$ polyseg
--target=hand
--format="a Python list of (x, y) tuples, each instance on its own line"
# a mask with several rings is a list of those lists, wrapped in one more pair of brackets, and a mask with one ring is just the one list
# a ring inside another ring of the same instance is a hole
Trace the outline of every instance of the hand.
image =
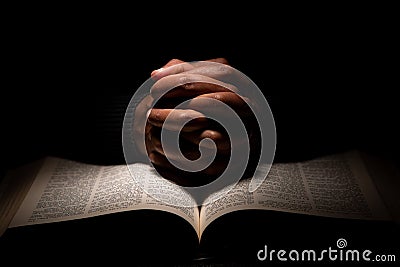
[[(223, 113), (207, 99), (216, 99), (228, 105), (246, 122), (246, 126), (250, 136), (251, 144), (254, 148), (255, 135), (254, 130), (254, 119), (248, 105), (252, 104), (248, 98), (239, 95), (239, 88), (232, 83), (232, 73), (226, 59), (218, 58), (207, 61), (222, 63), (226, 68), (220, 65), (209, 65), (202, 62), (188, 63), (175, 59), (170, 61), (162, 68), (151, 73), (152, 78), (156, 81), (152, 88), (149, 96), (138, 106), (137, 110), (142, 110), (140, 117), (147, 111), (153, 100), (162, 96), (150, 112), (146, 126), (145, 148), (141, 148), (142, 153), (146, 150), (147, 155), (158, 171), (168, 178), (182, 184), (191, 185), (208, 183), (224, 171), (229, 161), (231, 149), (231, 144), (228, 135), (224, 129), (214, 122), (207, 118), (206, 114), (211, 112), (218, 113)], [(207, 142), (199, 143), (205, 138), (209, 138), (214, 141), (217, 149), (216, 157), (212, 164), (195, 175), (186, 173), (178, 169), (169, 162), (167, 157), (174, 160), (179, 160), (179, 155), (171, 154), (167, 155), (161, 144), (160, 138), (161, 128), (170, 131), (178, 131), (183, 120), (192, 119), (189, 123), (185, 124), (180, 133), (180, 147), (183, 154), (187, 159), (194, 160), (200, 156), (199, 146), (206, 150), (214, 147)], [(189, 100), (183, 108), (177, 109), (173, 108), (184, 100)], [(243, 145), (243, 140), (231, 140), (235, 146)], [(178, 83), (183, 84), (165, 94), (171, 87)], [(181, 179), (177, 180), (177, 177), (191, 177), (191, 179)], [(240, 85), (240, 76), (236, 84)], [(170, 116), (168, 122), (166, 122), (166, 116)]]

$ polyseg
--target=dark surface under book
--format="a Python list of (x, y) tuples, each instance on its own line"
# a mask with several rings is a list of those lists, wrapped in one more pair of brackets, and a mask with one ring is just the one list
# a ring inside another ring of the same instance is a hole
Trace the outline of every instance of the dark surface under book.
[(106, 260), (118, 264), (127, 263), (131, 266), (138, 264), (164, 263), (173, 264), (210, 264), (259, 263), (256, 253), (266, 245), (272, 249), (298, 250), (305, 249), (321, 250), (336, 246), (337, 239), (344, 238), (347, 242), (349, 249), (368, 249), (376, 253), (392, 254), (398, 256), (400, 245), (400, 229), (398, 224), (390, 222), (338, 219), (278, 212), (249, 210), (233, 212), (218, 219), (205, 231), (200, 244), (191, 226), (181, 218), (167, 212), (150, 210), (138, 210), (138, 211), (110, 214), (96, 217), (70, 221), (13, 228), (8, 230), (0, 239), (2, 259), (10, 258), (14, 264), (31, 264), (38, 263), (46, 265), (55, 263), (47, 259), (48, 255), (54, 255), (58, 261), (73, 264), (78, 263), (100, 263)]

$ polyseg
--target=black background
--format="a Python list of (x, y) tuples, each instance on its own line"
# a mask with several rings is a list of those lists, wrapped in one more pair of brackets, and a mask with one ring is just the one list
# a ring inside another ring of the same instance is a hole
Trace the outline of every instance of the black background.
[(15, 164), (24, 158), (49, 153), (92, 161), (111, 163), (123, 161), (119, 130), (122, 120), (125, 106), (137, 88), (148, 78), (151, 71), (162, 66), (173, 57), (187, 61), (205, 60), (216, 57), (225, 57), (236, 68), (251, 78), (265, 94), (275, 117), (278, 137), (276, 160), (289, 160), (309, 154), (331, 153), (332, 149), (365, 148), (396, 159), (399, 146), (397, 125), (399, 110), (396, 94), (396, 44), (391, 17), (363, 20), (358, 17), (346, 19), (287, 22), (283, 19), (264, 25), (260, 23), (239, 27), (229, 24), (206, 27), (202, 30), (182, 31), (167, 22), (150, 26), (137, 26), (139, 22), (85, 19), (84, 15), (78, 20), (66, 17), (57, 18), (56, 13), (53, 17), (38, 18), (30, 23), (26, 21), (16, 30), (9, 29), (11, 37), (6, 39), (5, 62), (5, 76), (9, 82), (2, 90), (2, 122), (5, 135), (2, 139), (3, 165)]
[[(123, 163), (120, 128), (125, 106), (135, 91), (149, 76), (152, 70), (160, 67), (173, 58), (192, 61), (221, 57), (227, 58), (231, 65), (249, 76), (265, 94), (273, 112), (277, 128), (276, 162), (298, 160), (354, 148), (361, 149), (398, 162), (399, 140), (398, 120), (399, 106), (395, 92), (398, 88), (398, 53), (392, 16), (378, 16), (371, 12), (359, 17), (352, 13), (325, 17), (325, 13), (314, 19), (303, 17), (288, 21), (287, 17), (257, 21), (253, 24), (232, 24), (232, 16), (223, 16), (212, 12), (204, 13), (212, 25), (201, 24), (195, 29), (191, 27), (193, 20), (201, 21), (200, 16), (184, 17), (171, 15), (162, 21), (151, 24), (147, 21), (113, 18), (103, 13), (92, 19), (87, 12), (79, 15), (72, 13), (63, 16), (57, 12), (44, 16), (40, 14), (23, 20), (16, 19), (8, 21), (4, 43), (7, 48), (3, 50), (5, 70), (3, 74), (9, 82), (3, 86), (1, 99), (2, 117), (2, 172), (43, 155), (55, 155), (93, 163), (108, 164)], [(95, 225), (102, 227), (114, 220), (90, 225), (92, 237), (97, 233)], [(84, 231), (84, 226), (75, 226), (69, 229)], [(374, 225), (365, 228), (375, 230)], [(87, 240), (89, 247), (95, 244)], [(299, 224), (308, 224), (300, 219)]]

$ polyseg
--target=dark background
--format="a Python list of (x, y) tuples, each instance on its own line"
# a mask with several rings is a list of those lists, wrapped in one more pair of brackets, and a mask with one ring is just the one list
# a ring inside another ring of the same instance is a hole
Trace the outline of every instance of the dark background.
[(2, 89), (2, 128), (6, 135), (2, 139), (2, 163), (6, 165), (18, 163), (22, 159), (40, 154), (54, 154), (87, 160), (111, 163), (123, 161), (120, 130), (125, 107), (135, 91), (149, 76), (152, 70), (160, 67), (173, 58), (189, 61), (204, 60), (216, 57), (225, 57), (236, 68), (251, 78), (265, 94), (275, 117), (277, 129), (277, 160), (286, 160), (307, 154), (326, 153), (333, 149), (364, 148), (384, 154), (392, 158), (396, 157), (399, 146), (397, 125), (399, 110), (396, 94), (396, 43), (390, 29), (381, 24), (335, 24), (289, 25), (278, 28), (260, 27), (257, 35), (241, 30), (213, 35), (194, 34), (188, 38), (175, 35), (160, 35), (156, 32), (137, 31), (133, 28), (128, 31), (105, 25), (73, 25), (61, 22), (53, 24), (46, 22), (26, 26), (19, 33), (14, 33), (18, 38), (8, 39), (9, 49), (5, 54), (10, 60), (4, 75), (12, 81)]
[[(187, 19), (167, 20), (150, 25), (143, 21), (115, 20), (103, 15), (93, 20), (70, 15), (59, 17), (58, 12), (45, 17), (39, 15), (30, 20), (14, 20), (10, 22), (14, 27), (6, 27), (7, 37), (3, 40), (7, 48), (3, 50), (5, 70), (3, 74), (8, 82), (1, 91), (2, 131), (5, 135), (1, 139), (1, 168), (2, 172), (42, 156), (53, 155), (99, 164), (111, 164), (124, 163), (121, 144), (121, 125), (126, 106), (134, 92), (149, 76), (151, 71), (160, 67), (173, 58), (189, 61), (204, 60), (216, 57), (224, 57), (236, 68), (251, 78), (265, 94), (274, 114), (277, 130), (276, 162), (300, 160), (354, 148), (360, 149), (399, 163), (398, 116), (400, 109), (395, 92), (398, 88), (398, 54), (392, 16), (377, 17), (370, 13), (361, 18), (355, 17), (332, 16), (324, 20), (324, 13), (317, 19), (288, 21), (284, 18), (257, 22), (253, 25), (232, 25), (229, 17), (217, 18), (213, 12), (205, 14), (215, 20), (211, 27), (204, 25), (194, 30)], [(67, 240), (78, 237), (83, 238), (75, 244), (79, 248), (94, 246), (109, 225), (133, 220), (132, 215), (120, 215), (102, 220), (91, 219), (79, 224), (71, 222), (50, 227), (40, 226), (12, 233), (11, 240), (23, 240), (12, 244), (11, 248), (19, 249), (25, 237), (33, 244), (42, 238), (54, 241), (54, 236), (59, 234)], [(340, 233), (341, 228), (351, 235), (350, 229), (366, 229), (371, 235), (364, 236), (361, 230), (356, 235), (360, 244), (371, 236), (381, 240), (382, 225), (367, 224), (349, 226), (344, 222), (337, 223), (301, 218), (283, 218), (274, 222), (274, 226), (279, 228), (275, 233), (273, 240), (290, 233), (282, 242), (295, 242), (297, 230), (286, 231), (293, 223), (299, 227), (307, 226), (310, 231), (321, 224), (330, 226), (324, 234)], [(104, 242), (122, 242), (125, 228), (121, 226), (116, 235), (111, 230), (105, 234)], [(391, 248), (399, 244), (390, 238), (384, 247)], [(89, 233), (84, 237), (70, 234), (75, 231)], [(390, 228), (385, 232), (398, 234), (398, 228)], [(308, 236), (312, 242), (320, 233)], [(126, 238), (135, 238), (132, 232)], [(152, 243), (148, 240), (146, 244), (150, 247)], [(183, 29), (187, 23), (190, 29)]]

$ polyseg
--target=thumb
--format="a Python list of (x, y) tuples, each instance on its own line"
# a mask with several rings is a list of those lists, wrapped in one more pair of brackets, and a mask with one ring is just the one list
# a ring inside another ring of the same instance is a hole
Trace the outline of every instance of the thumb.
[(182, 63), (184, 63), (184, 61), (177, 59), (173, 59), (171, 60), (162, 67), (156, 70), (154, 70), (151, 72), (151, 76), (153, 76), (157, 74), (159, 72), (168, 67)]
[(207, 60), (206, 61), (219, 63), (227, 65), (230, 65), (227, 59), (223, 58), (215, 58)]

